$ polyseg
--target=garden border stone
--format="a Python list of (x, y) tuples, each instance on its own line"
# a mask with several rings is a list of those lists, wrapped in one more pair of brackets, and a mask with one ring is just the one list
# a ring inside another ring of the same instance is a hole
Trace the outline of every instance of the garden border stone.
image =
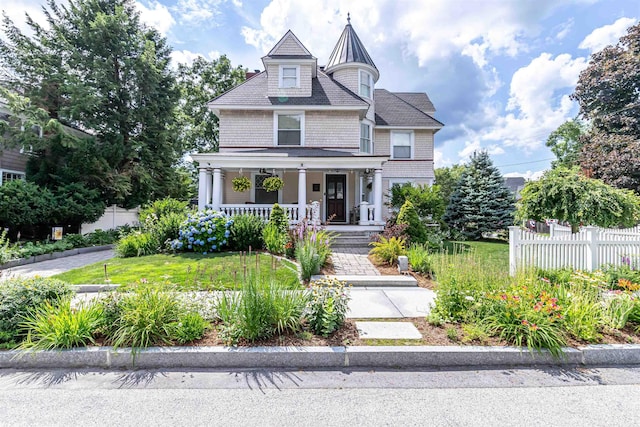
[(0, 265), (0, 270), (31, 264), (33, 263), (63, 258), (76, 255), (113, 249), (116, 245), (111, 244), (109, 245), (92, 246), (88, 247), (71, 249), (59, 252), (55, 252), (10, 261)]
[(530, 353), (526, 348), (467, 346), (374, 346), (342, 347), (154, 347), (140, 350), (134, 354), (130, 348), (90, 347), (81, 349), (21, 352), (16, 350), (0, 351), (0, 368), (25, 369), (46, 369), (55, 368), (64, 369), (87, 368), (110, 369), (174, 369), (178, 368), (241, 369), (268, 368), (296, 369), (305, 368), (331, 369), (356, 368), (400, 368), (467, 367), (472, 368), (506, 366), (510, 367), (550, 365), (571, 366), (591, 366), (640, 364), (640, 345), (597, 345), (564, 349), (565, 358), (556, 359), (547, 351)]

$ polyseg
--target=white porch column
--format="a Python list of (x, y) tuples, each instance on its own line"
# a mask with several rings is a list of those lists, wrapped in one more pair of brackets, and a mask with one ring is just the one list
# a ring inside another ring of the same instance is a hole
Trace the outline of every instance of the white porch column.
[(357, 203), (359, 203), (365, 200), (364, 195), (364, 189), (365, 191), (364, 182), (364, 176), (361, 172), (359, 175), (359, 190)]
[(205, 209), (207, 194), (207, 180), (208, 174), (205, 168), (199, 168), (198, 196), (198, 209), (203, 210)]
[(375, 169), (373, 188), (374, 186), (374, 220), (375, 224), (382, 224), (382, 198), (383, 194), (382, 189), (382, 169)]
[(298, 220), (302, 220), (306, 214), (306, 189), (307, 185), (306, 180), (306, 169), (300, 168), (298, 171)]
[(212, 194), (213, 198), (211, 204), (213, 210), (218, 211), (220, 207), (221, 201), (221, 169), (215, 168), (213, 171), (213, 185)]
[(212, 170), (207, 168), (206, 192), (206, 197), (205, 204), (208, 205), (211, 203), (212, 199)]

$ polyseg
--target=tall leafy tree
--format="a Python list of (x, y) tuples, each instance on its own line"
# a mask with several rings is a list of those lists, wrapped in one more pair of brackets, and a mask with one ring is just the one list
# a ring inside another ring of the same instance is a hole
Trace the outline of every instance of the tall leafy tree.
[(627, 34), (621, 38), (615, 46), (610, 46), (592, 55), (589, 65), (580, 75), (573, 97), (580, 104), (580, 114), (591, 123), (591, 130), (584, 138), (585, 142), (580, 157), (580, 164), (586, 173), (616, 187), (631, 189), (640, 194), (640, 116), (640, 23), (628, 29)]
[(177, 79), (180, 92), (180, 102), (177, 112), (177, 126), (182, 146), (186, 151), (209, 152), (218, 152), (218, 119), (206, 105), (209, 101), (241, 83), (245, 80), (246, 70), (241, 66), (233, 67), (230, 61), (224, 54), (218, 58), (209, 61), (199, 56), (191, 65), (180, 64), (177, 73)]
[[(27, 23), (34, 35), (24, 35), (6, 15), (2, 24), (6, 41), (0, 41), (0, 68), (4, 68), (3, 84), (17, 90), (62, 123), (77, 127), (95, 138), (90, 149), (100, 163), (101, 187), (105, 201), (130, 207), (170, 193), (177, 182), (174, 166), (182, 153), (173, 122), (178, 96), (174, 77), (169, 67), (170, 51), (165, 39), (154, 30), (142, 24), (133, 0), (70, 0), (64, 4), (49, 0), (44, 10), (48, 25), (43, 27), (27, 16)], [(45, 171), (39, 175), (38, 183), (46, 185), (51, 178), (49, 165), (32, 165), (32, 170)], [(42, 163), (52, 163), (48, 156), (54, 147), (48, 146), (37, 152)]]
[(585, 133), (585, 125), (577, 119), (572, 119), (562, 124), (554, 131), (550, 134), (546, 142), (546, 146), (549, 147), (558, 160), (552, 161), (552, 167), (571, 167), (579, 164), (579, 158), (584, 142), (582, 137)]
[(440, 193), (445, 203), (448, 204), (451, 196), (466, 167), (465, 165), (454, 165), (449, 167), (443, 167), (435, 169), (435, 184), (440, 187)]
[(483, 151), (474, 153), (456, 186), (446, 210), (443, 219), (450, 227), (462, 233), (465, 237), (476, 240), (482, 238), (483, 233), (491, 232), (506, 228), (513, 223), (514, 201), (512, 194), (505, 185), (502, 177), (497, 168), (493, 164), (487, 152)]
[(605, 227), (622, 226), (634, 226), (640, 219), (640, 198), (629, 190), (617, 189), (604, 183), (600, 180), (588, 178), (576, 168), (570, 168), (558, 167), (546, 172), (540, 180), (528, 182), (521, 193), (522, 198), (518, 202), (517, 217), (522, 220), (529, 219), (541, 220), (550, 219), (556, 219), (570, 223), (573, 233), (577, 231), (580, 225), (593, 225)]

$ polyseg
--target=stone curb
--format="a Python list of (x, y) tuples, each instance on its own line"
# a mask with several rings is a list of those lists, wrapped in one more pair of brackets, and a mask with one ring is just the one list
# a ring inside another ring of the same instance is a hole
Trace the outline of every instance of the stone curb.
[(114, 245), (107, 245), (95, 246), (80, 248), (76, 248), (64, 251), (34, 256), (27, 258), (14, 260), (0, 265), (0, 270), (26, 265), (39, 262), (58, 259), (76, 255), (94, 252), (109, 250), (114, 248)]
[(134, 368), (143, 369), (199, 369), (203, 368), (222, 369), (280, 368), (287, 369), (313, 368), (322, 369), (367, 368), (397, 368), (476, 367), (560, 365), (571, 366), (591, 366), (640, 364), (640, 345), (594, 345), (577, 348), (564, 348), (564, 358), (556, 359), (547, 351), (531, 353), (527, 350), (513, 347), (449, 346), (414, 346), (305, 347), (155, 347), (141, 350), (134, 355), (130, 348), (94, 347), (68, 350), (24, 352), (16, 351), (0, 351), (0, 368), (23, 369), (68, 369), (85, 368), (118, 369)]

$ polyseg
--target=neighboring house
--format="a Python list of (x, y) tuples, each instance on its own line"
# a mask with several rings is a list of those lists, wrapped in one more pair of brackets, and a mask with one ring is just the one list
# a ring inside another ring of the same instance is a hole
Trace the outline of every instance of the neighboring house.
[[(268, 54), (262, 58), (265, 70), (211, 101), (209, 106), (219, 118), (219, 153), (203, 153), (191, 155), (199, 165), (199, 209), (209, 206), (230, 214), (251, 213), (267, 217), (273, 203), (278, 202), (286, 209), (292, 222), (308, 217), (338, 224), (383, 225), (387, 212), (383, 200), (391, 185), (407, 182), (429, 184), (434, 182), (433, 160), (434, 134), (444, 125), (431, 116), (436, 110), (426, 93), (393, 92), (374, 87), (379, 78), (379, 71), (350, 24), (348, 22), (325, 67), (318, 67), (317, 60), (291, 31), (287, 32)], [(263, 179), (276, 175), (285, 181), (284, 189), (276, 192), (266, 192), (262, 187)], [(232, 180), (242, 175), (251, 179), (252, 187), (248, 192), (233, 192)]]
[[(0, 185), (12, 180), (19, 179), (25, 179), (26, 174), (25, 173), (28, 156), (22, 152), (24, 150), (3, 147), (2, 141), (0, 141)], [(0, 120), (8, 121), (11, 115), (5, 103), (0, 100)]]
[(524, 177), (505, 177), (504, 182), (505, 186), (509, 189), (514, 196), (516, 201), (521, 198), (520, 192), (524, 187), (526, 182)]

